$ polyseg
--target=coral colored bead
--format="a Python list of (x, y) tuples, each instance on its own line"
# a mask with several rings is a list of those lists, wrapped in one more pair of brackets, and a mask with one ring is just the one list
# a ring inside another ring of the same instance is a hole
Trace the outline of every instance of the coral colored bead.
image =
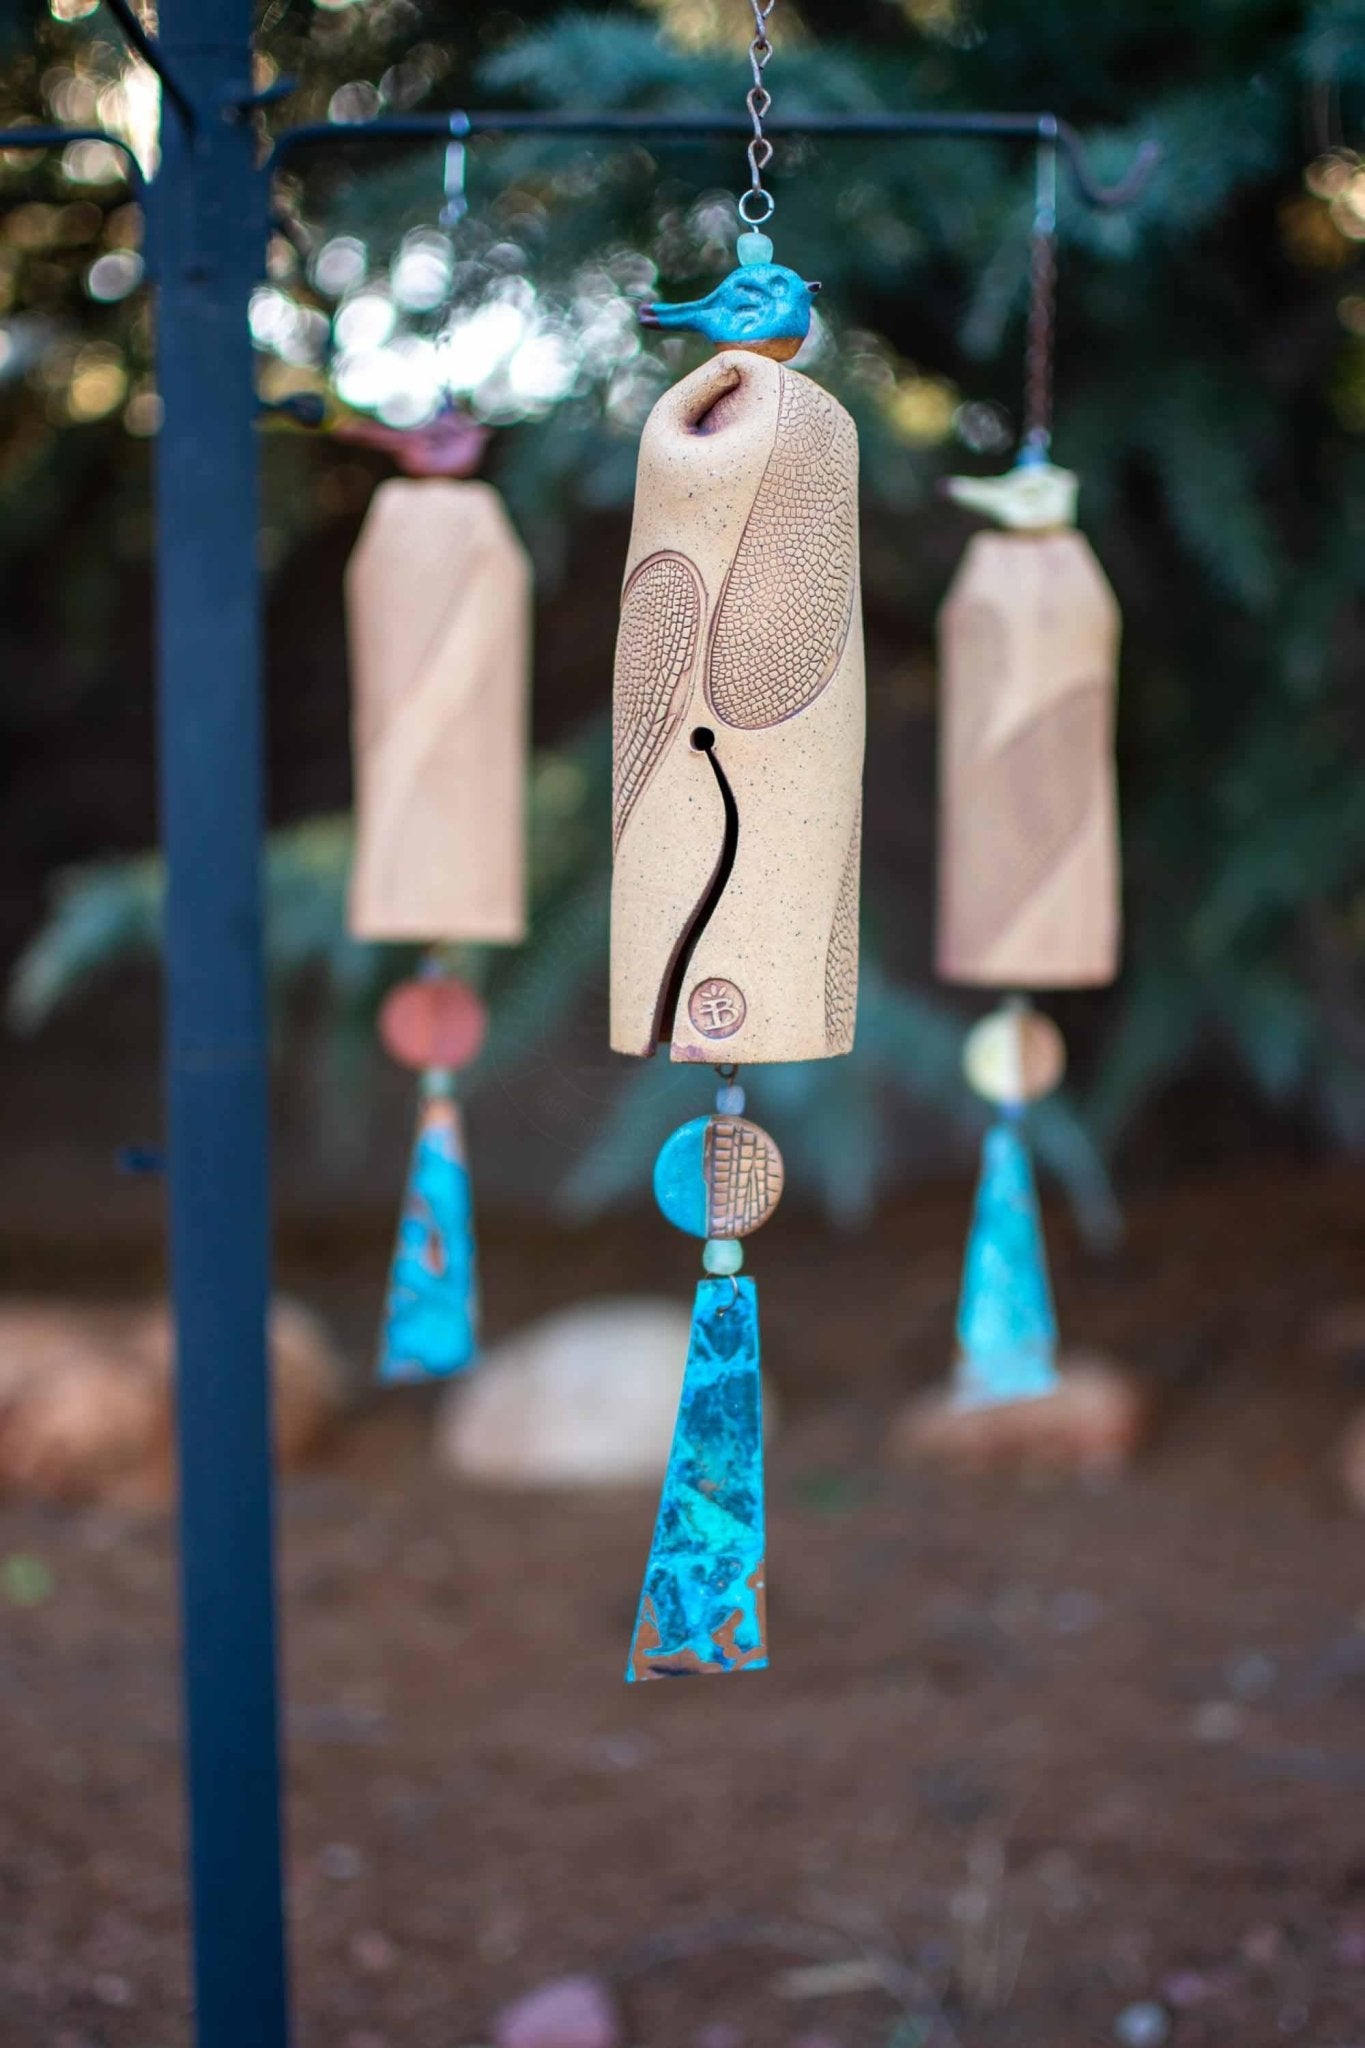
[(396, 1062), (416, 1070), (437, 1067), (455, 1070), (467, 1066), (480, 1054), (486, 1033), (487, 1015), (484, 1003), (473, 989), (454, 977), (439, 976), (403, 981), (386, 998), (379, 1015), (379, 1033), (385, 1049)]

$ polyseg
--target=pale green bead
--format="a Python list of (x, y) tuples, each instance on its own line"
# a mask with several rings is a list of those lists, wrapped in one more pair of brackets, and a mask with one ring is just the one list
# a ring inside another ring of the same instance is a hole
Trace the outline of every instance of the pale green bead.
[(709, 1274), (715, 1276), (733, 1276), (741, 1270), (744, 1262), (743, 1245), (737, 1238), (707, 1239), (703, 1249), (703, 1268)]
[(771, 238), (762, 232), (751, 230), (741, 234), (737, 239), (736, 250), (737, 260), (741, 266), (756, 264), (770, 264), (773, 259), (773, 244)]

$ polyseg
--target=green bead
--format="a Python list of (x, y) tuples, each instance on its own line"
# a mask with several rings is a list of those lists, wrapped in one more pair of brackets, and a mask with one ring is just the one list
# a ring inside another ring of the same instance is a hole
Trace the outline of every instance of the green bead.
[(703, 1249), (703, 1268), (709, 1274), (715, 1276), (733, 1276), (741, 1270), (744, 1262), (744, 1250), (741, 1242), (735, 1238), (707, 1239)]
[(755, 230), (751, 230), (741, 234), (737, 239), (736, 252), (738, 263), (742, 266), (754, 264), (770, 264), (773, 259), (773, 244), (770, 236)]

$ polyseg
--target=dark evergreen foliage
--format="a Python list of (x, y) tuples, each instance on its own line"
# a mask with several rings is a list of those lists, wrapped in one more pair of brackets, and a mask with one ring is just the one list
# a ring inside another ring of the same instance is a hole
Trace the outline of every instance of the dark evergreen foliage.
[[(1340, 1143), (1365, 1142), (1365, 816), (1362, 577), (1365, 524), (1365, 176), (1353, 156), (1365, 110), (1365, 7), (1275, 0), (1181, 7), (1056, 0), (803, 0), (798, 34), (775, 16), (771, 84), (780, 113), (901, 107), (1056, 109), (1086, 133), (1100, 177), (1119, 175), (1145, 136), (1161, 143), (1160, 166), (1131, 210), (1088, 211), (1063, 182), (1056, 458), (1082, 473), (1082, 518), (1119, 592), (1125, 619), (1121, 736), (1129, 933), (1127, 973), (1114, 999), (1073, 1016), (1093, 1044), (1078, 1116), (1060, 1106), (1040, 1135), (1093, 1221), (1108, 1215), (1091, 1138), (1108, 1149), (1178, 1076), (1236, 1069), (1279, 1113), (1314, 1119)], [(912, 727), (928, 741), (932, 614), (968, 529), (934, 491), (946, 469), (1002, 466), (1019, 406), (1031, 171), (1027, 150), (994, 143), (784, 145), (776, 167), (778, 249), (821, 280), (828, 341), (812, 367), (855, 411), (863, 438), (873, 746), (888, 759)], [(746, 79), (733, 28), (743, 0), (673, 0), (575, 15), (551, 6), (472, 10), (386, 0), (326, 12), (299, 0), (271, 0), (261, 9), (261, 52), (301, 84), (272, 122), (322, 117), (338, 88), (360, 81), (388, 104), (739, 109)], [(724, 267), (741, 152), (729, 144), (653, 149), (517, 140), (473, 151), (466, 288), (476, 297), (508, 246), (548, 306), (568, 306), (593, 265), (633, 293), (688, 295)], [(134, 304), (95, 308), (80, 292), (92, 246), (8, 247), (15, 326), (45, 345), (0, 395), (0, 639), (7, 723), (27, 716), (9, 597), (62, 530), (75, 659), (95, 661), (108, 594), (93, 522), (119, 506), (138, 547), (145, 531), (143, 449), (113, 415), (88, 425), (60, 424), (49, 351), (94, 335), (145, 379), (146, 317)], [(957, 1107), (954, 1014), (900, 936), (925, 872), (907, 873), (893, 793), (873, 782), (864, 1019), (856, 1060), (767, 1077), (767, 1109), (854, 1213), (895, 1166), (880, 1103), (888, 1086)], [(561, 399), (502, 432), (489, 460), (551, 584), (585, 518), (629, 503), (634, 437), (651, 393), (689, 358), (668, 344), (633, 367), (589, 365)], [(529, 1010), (577, 1003), (605, 927), (604, 747), (594, 731), (544, 760), (539, 793), (552, 818), (530, 954), (489, 969), (505, 1059)], [(436, 211), (440, 152), (424, 146), (381, 157), (346, 150), (287, 179), (283, 194), (307, 241), (358, 233), (377, 260)], [(342, 832), (314, 825), (280, 840), (274, 863), (280, 969), (328, 960), (342, 1015), (364, 1008), (389, 970), (346, 943), (338, 925)], [(16, 982), (16, 1014), (31, 1023), (93, 966), (155, 935), (145, 867), (69, 884)], [(615, 1120), (574, 1176), (578, 1196), (598, 1200), (637, 1178), (672, 1080), (651, 1069), (627, 1085)], [(268, 466), (276, 560), (315, 516), (329, 448), (275, 436)], [(11, 45), (5, 75), (11, 112), (43, 112), (46, 81), (74, 41), (110, 32), (91, 17)], [(71, 195), (49, 162), (32, 172), (0, 166), (0, 206), (14, 214), (22, 176), (48, 200)], [(279, 289), (329, 314), (333, 306), (281, 246)], [(122, 235), (117, 194), (98, 192), (103, 231)], [(606, 690), (596, 674), (581, 682), (583, 712)]]

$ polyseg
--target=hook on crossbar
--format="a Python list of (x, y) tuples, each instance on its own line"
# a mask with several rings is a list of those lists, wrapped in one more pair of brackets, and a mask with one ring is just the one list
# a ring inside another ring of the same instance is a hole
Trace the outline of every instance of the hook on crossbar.
[[(1149, 184), (1161, 155), (1161, 145), (1149, 138), (1140, 142), (1126, 173), (1112, 184), (1103, 186), (1095, 179), (1089, 166), (1083, 141), (1071, 124), (1052, 117), (1043, 117), (1051, 123), (1051, 138), (1066, 157), (1068, 168), (1081, 197), (1093, 208), (1115, 210), (1133, 204)], [(1045, 132), (1040, 121), (1040, 136)]]
[(26, 126), (21, 128), (0, 130), (0, 150), (41, 150), (49, 148), (63, 148), (74, 142), (99, 142), (116, 150), (125, 161), (129, 184), (138, 203), (145, 206), (146, 196), (146, 182), (137, 158), (130, 144), (119, 136), (102, 129)]

